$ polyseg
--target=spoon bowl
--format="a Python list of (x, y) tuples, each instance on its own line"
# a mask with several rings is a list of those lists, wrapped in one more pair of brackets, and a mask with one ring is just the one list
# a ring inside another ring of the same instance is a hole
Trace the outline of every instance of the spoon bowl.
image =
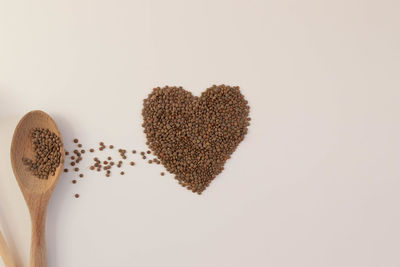
[(48, 179), (40, 179), (34, 176), (23, 163), (23, 157), (34, 159), (34, 154), (30, 131), (34, 128), (41, 128), (48, 129), (55, 134), (62, 140), (61, 135), (54, 121), (49, 115), (42, 111), (36, 110), (28, 113), (22, 118), (15, 129), (11, 147), (11, 162), (14, 174), (27, 204), (30, 213), (32, 226), (30, 265), (32, 267), (47, 267), (46, 258), (45, 231), (46, 210), (49, 200), (63, 168), (64, 156), (64, 150), (62, 145), (60, 149), (61, 156), (60, 160), (60, 164), (57, 168), (54, 175), (49, 175)]

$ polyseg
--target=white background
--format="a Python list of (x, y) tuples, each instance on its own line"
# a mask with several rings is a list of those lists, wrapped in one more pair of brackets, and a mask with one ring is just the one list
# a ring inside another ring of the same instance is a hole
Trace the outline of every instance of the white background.
[[(219, 267), (251, 266), (298, 267), (396, 267), (400, 266), (400, 74), (400, 2), (387, 0), (223, 1), (218, 0), (196, 1), (179, 0), (107, 1), (81, 0), (58, 1), (0, 0), (0, 226), (21, 266), (28, 266), (30, 231), (28, 212), (10, 167), (9, 148), (14, 127), (25, 112), (40, 108), (53, 116), (63, 135), (67, 149), (72, 149), (71, 139), (77, 136), (88, 149), (101, 141), (129, 149), (146, 149), (141, 123), (141, 103), (154, 86), (180, 85), (197, 95), (213, 84), (239, 85), (250, 104), (252, 121), (248, 134), (226, 166), (225, 170), (200, 197), (179, 186), (170, 174), (160, 176), (163, 167), (145, 164), (140, 159), (134, 168), (126, 168), (126, 176), (113, 175), (111, 179), (85, 170), (85, 177), (75, 185), (71, 184), (72, 174), (62, 175), (49, 205), (47, 224), (48, 263), (50, 267), (124, 266)], [(74, 200), (75, 192), (82, 197)]]

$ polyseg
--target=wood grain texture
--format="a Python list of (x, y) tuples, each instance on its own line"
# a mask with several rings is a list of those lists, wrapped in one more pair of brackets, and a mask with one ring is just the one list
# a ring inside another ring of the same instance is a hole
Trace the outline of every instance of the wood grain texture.
[(55, 123), (49, 115), (42, 111), (33, 111), (26, 114), (21, 120), (15, 129), (11, 149), (11, 160), (13, 171), (26, 202), (30, 213), (31, 221), (31, 236), (30, 267), (47, 267), (46, 254), (45, 225), (46, 221), (46, 211), (49, 200), (63, 168), (64, 156), (64, 150), (61, 146), (61, 162), (56, 171), (54, 176), (50, 175), (48, 179), (40, 179), (32, 175), (27, 169), (22, 160), (23, 157), (33, 158), (34, 154), (30, 136), (31, 129), (36, 127), (48, 129), (58, 135), (62, 141), (61, 135)]
[(16, 264), (13, 256), (1, 232), (0, 233), (0, 256), (3, 260), (6, 267), (16, 267)]

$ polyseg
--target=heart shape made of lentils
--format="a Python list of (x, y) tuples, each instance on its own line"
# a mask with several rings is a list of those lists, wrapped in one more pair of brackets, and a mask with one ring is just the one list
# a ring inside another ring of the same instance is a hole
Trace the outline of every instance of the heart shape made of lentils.
[(200, 97), (195, 96), (181, 87), (171, 87), (155, 88), (144, 101), (142, 110), (144, 131), (150, 148), (169, 172), (175, 174), (175, 178), (181, 185), (194, 192), (201, 194), (216, 176), (224, 169), (224, 165), (247, 133), (250, 119), (248, 103), (237, 86), (232, 87), (224, 85), (216, 86), (214, 85), (203, 92)]

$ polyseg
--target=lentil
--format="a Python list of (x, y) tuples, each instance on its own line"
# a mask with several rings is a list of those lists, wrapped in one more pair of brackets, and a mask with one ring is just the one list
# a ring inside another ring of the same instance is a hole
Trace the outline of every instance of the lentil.
[(142, 113), (144, 131), (146, 135), (149, 147), (162, 162), (168, 171), (174, 174), (180, 184), (193, 192), (201, 194), (209, 185), (214, 178), (223, 170), (223, 166), (247, 133), (250, 120), (248, 103), (241, 93), (239, 87), (234, 87), (223, 85), (218, 86), (214, 85), (202, 93), (200, 97), (196, 97), (181, 87), (173, 87), (155, 88), (144, 101)]
[[(61, 153), (62, 143), (59, 137), (48, 129), (38, 128), (33, 128), (30, 132), (31, 141), (33, 148), (34, 156), (34, 160), (29, 159), (24, 157), (22, 158), (23, 164), (27, 166), (29, 171), (35, 176), (41, 179), (47, 179), (51, 175), (55, 175), (56, 170), (61, 162)], [(68, 172), (68, 169), (64, 169), (64, 172)]]

